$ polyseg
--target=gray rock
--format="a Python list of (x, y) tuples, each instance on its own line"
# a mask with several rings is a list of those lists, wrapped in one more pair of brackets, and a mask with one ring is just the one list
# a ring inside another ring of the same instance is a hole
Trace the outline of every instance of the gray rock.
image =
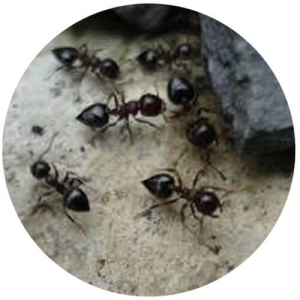
[(239, 152), (244, 153), (258, 153), (279, 152), (290, 148), (294, 146), (294, 136), (293, 125), (288, 105), (282, 90), (277, 80), (272, 71), (257, 51), (246, 41), (240, 36), (229, 28), (214, 19), (201, 15), (201, 23), (203, 43), (203, 52), (207, 60), (208, 69), (213, 87), (218, 97), (218, 102), (225, 118), (232, 126), (237, 147)]
[(172, 6), (167, 5), (153, 4), (138, 4), (134, 5), (131, 5), (114, 8), (114, 12), (117, 14), (125, 21), (129, 24), (134, 26), (139, 29), (145, 31), (151, 31), (151, 32), (163, 30), (166, 27), (170, 26), (176, 16), (172, 13), (176, 8)]

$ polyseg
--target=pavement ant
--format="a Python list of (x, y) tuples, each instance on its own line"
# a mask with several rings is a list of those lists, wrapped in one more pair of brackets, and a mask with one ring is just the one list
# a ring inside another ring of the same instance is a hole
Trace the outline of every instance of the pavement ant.
[[(194, 218), (200, 222), (200, 230), (202, 233), (203, 227), (203, 218), (207, 216), (213, 218), (217, 218), (220, 216), (214, 213), (219, 209), (222, 214), (223, 208), (219, 198), (214, 190), (218, 190), (229, 193), (229, 191), (224, 188), (213, 186), (203, 186), (199, 189), (196, 188), (200, 176), (204, 174), (204, 170), (198, 171), (193, 181), (191, 188), (185, 187), (179, 174), (175, 169), (165, 169), (166, 173), (160, 173), (142, 181), (142, 183), (151, 194), (160, 199), (165, 200), (171, 197), (174, 193), (178, 196), (176, 198), (161, 203), (155, 204), (151, 206), (137, 216), (144, 216), (154, 209), (163, 206), (172, 204), (181, 199), (187, 200), (181, 207), (180, 214), (182, 223), (185, 223), (185, 210), (189, 207)], [(199, 217), (195, 212), (198, 212), (202, 215)], [(175, 174), (173, 176), (168, 173)]]
[(186, 67), (182, 63), (182, 61), (185, 61), (195, 57), (199, 52), (195, 46), (190, 43), (186, 42), (177, 46), (174, 51), (164, 49), (160, 44), (157, 49), (148, 49), (140, 53), (136, 58), (139, 64), (145, 69), (149, 71), (153, 71), (162, 66), (168, 65), (170, 69), (173, 65), (180, 67), (181, 66)]
[[(55, 70), (58, 71), (64, 69), (83, 69), (82, 78), (88, 70), (89, 70), (97, 76), (102, 81), (104, 76), (104, 78), (113, 79), (117, 79), (120, 73), (120, 69), (117, 63), (111, 58), (101, 59), (96, 56), (96, 53), (102, 49), (97, 50), (91, 55), (87, 52), (89, 52), (87, 45), (84, 44), (78, 48), (72, 47), (62, 47), (53, 49), (52, 52), (54, 56), (62, 65)], [(77, 61), (80, 63), (76, 66)]]
[[(68, 214), (67, 209), (79, 212), (86, 212), (90, 210), (89, 202), (87, 197), (85, 193), (79, 187), (83, 182), (77, 177), (75, 173), (68, 171), (66, 172), (65, 176), (61, 181), (59, 178), (59, 173), (54, 163), (48, 163), (47, 161), (43, 160), (43, 156), (50, 151), (53, 142), (58, 133), (55, 133), (52, 138), (48, 147), (30, 167), (30, 171), (33, 177), (41, 181), (52, 187), (51, 191), (45, 193), (38, 198), (38, 204), (34, 211), (40, 205), (43, 199), (47, 197), (56, 192), (63, 196), (63, 206), (64, 214), (74, 223), (82, 229), (80, 225), (76, 223), (74, 219)], [(52, 166), (53, 172), (50, 171)]]
[[(87, 126), (97, 128), (101, 128), (101, 131), (94, 136), (91, 141), (92, 143), (99, 134), (116, 125), (123, 120), (132, 142), (133, 142), (133, 135), (129, 123), (129, 117), (131, 116), (136, 121), (153, 127), (159, 129), (156, 125), (146, 120), (136, 117), (139, 113), (145, 117), (154, 117), (165, 114), (166, 108), (165, 102), (157, 95), (149, 93), (143, 95), (137, 100), (132, 100), (125, 103), (125, 98), (124, 93), (120, 93), (116, 91), (109, 96), (106, 104), (98, 103), (89, 106), (82, 111), (76, 118), (79, 121)], [(109, 108), (108, 104), (113, 98), (115, 107), (113, 108)], [(117, 118), (113, 123), (109, 123), (111, 115)], [(119, 94), (121, 103), (119, 103), (117, 93)]]

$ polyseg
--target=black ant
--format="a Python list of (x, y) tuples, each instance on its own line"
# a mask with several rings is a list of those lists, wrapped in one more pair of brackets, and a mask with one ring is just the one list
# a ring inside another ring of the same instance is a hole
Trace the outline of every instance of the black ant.
[[(226, 180), (226, 176), (211, 162), (211, 146), (219, 144), (218, 136), (214, 127), (209, 121), (209, 119), (201, 115), (202, 111), (210, 112), (204, 108), (199, 108), (197, 112), (197, 118), (192, 121), (188, 123), (186, 130), (186, 136), (189, 142), (198, 148), (205, 151), (203, 158), (205, 162), (217, 172), (224, 181)], [(177, 161), (183, 157), (187, 152), (186, 147), (181, 153)]]
[[(55, 57), (62, 65), (55, 70), (58, 71), (64, 69), (83, 69), (82, 78), (89, 69), (94, 74), (101, 80), (103, 80), (103, 77), (110, 79), (117, 79), (120, 73), (120, 69), (117, 63), (111, 58), (101, 59), (96, 56), (96, 53), (102, 49), (100, 49), (95, 51), (93, 55), (89, 55), (88, 45), (84, 44), (78, 48), (72, 47), (62, 47), (53, 49), (52, 52)], [(77, 66), (75, 65), (77, 61), (81, 64)]]
[[(76, 118), (77, 120), (86, 125), (92, 127), (103, 128), (99, 133), (102, 133), (110, 127), (114, 126), (121, 121), (125, 121), (126, 128), (129, 133), (132, 143), (133, 141), (133, 135), (129, 123), (129, 117), (132, 116), (135, 121), (149, 125), (153, 127), (158, 128), (156, 125), (146, 120), (136, 117), (138, 113), (145, 117), (155, 117), (160, 115), (164, 115), (166, 108), (165, 102), (157, 95), (149, 93), (143, 95), (137, 100), (132, 100), (125, 103), (125, 98), (124, 93), (117, 92), (121, 95), (120, 99), (122, 103), (119, 103), (117, 94), (114, 92), (109, 96), (106, 104), (98, 103), (92, 105), (84, 109)], [(108, 104), (112, 98), (115, 104), (114, 108), (109, 108)], [(115, 121), (109, 124), (110, 116), (118, 117)], [(92, 143), (98, 134), (91, 139)]]
[[(142, 183), (148, 190), (151, 194), (160, 199), (169, 199), (175, 192), (178, 197), (164, 202), (153, 205), (137, 216), (143, 216), (147, 214), (152, 210), (159, 207), (172, 204), (181, 199), (185, 199), (187, 201), (182, 206), (180, 211), (181, 221), (185, 223), (185, 210), (189, 207), (194, 218), (200, 222), (200, 231), (203, 231), (203, 219), (206, 215), (212, 218), (217, 218), (220, 216), (214, 213), (219, 209), (220, 212), (224, 211), (222, 205), (214, 190), (220, 190), (228, 193), (231, 192), (223, 188), (212, 186), (204, 186), (199, 189), (196, 188), (200, 176), (204, 174), (204, 170), (198, 171), (193, 181), (192, 187), (188, 188), (184, 186), (181, 177), (175, 169), (165, 169), (166, 173), (160, 173), (142, 181)], [(196, 210), (200, 213), (201, 217), (196, 214)], [(175, 178), (168, 173), (174, 174), (176, 178)]]
[[(46, 161), (42, 159), (45, 154), (50, 151), (54, 139), (58, 133), (54, 134), (48, 147), (39, 157), (35, 163), (30, 166), (30, 171), (33, 176), (38, 180), (42, 180), (51, 187), (54, 189), (45, 193), (38, 198), (39, 205), (44, 198), (49, 196), (55, 192), (57, 192), (63, 196), (63, 209), (66, 216), (74, 223), (81, 228), (69, 214), (68, 215), (67, 209), (80, 212), (85, 212), (90, 210), (89, 202), (87, 197), (85, 193), (78, 187), (83, 183), (80, 179), (76, 177), (75, 173), (68, 171), (66, 172), (65, 177), (61, 180), (59, 180), (59, 174), (55, 164), (52, 163), (50, 164)], [(53, 170), (53, 175), (51, 170), (51, 166)], [(71, 174), (74, 177), (70, 177)]]
[(168, 65), (170, 69), (174, 63), (177, 66), (182, 66), (181, 61), (185, 61), (195, 57), (198, 53), (198, 48), (191, 44), (187, 42), (177, 46), (174, 51), (169, 50), (165, 50), (161, 45), (156, 49), (149, 49), (144, 51), (137, 56), (136, 59), (141, 66), (145, 69), (149, 71), (153, 71), (162, 66)]
[(195, 146), (201, 149), (205, 149), (205, 155), (204, 159), (206, 163), (212, 167), (220, 176), (223, 180), (227, 180), (225, 176), (211, 161), (210, 156), (211, 152), (211, 148), (210, 148), (213, 144), (218, 145), (219, 143), (218, 136), (215, 129), (211, 123), (210, 123), (208, 118), (201, 116), (201, 111), (208, 111), (207, 109), (199, 108), (197, 114), (197, 118), (193, 121), (189, 123), (186, 129), (186, 135), (189, 142)]

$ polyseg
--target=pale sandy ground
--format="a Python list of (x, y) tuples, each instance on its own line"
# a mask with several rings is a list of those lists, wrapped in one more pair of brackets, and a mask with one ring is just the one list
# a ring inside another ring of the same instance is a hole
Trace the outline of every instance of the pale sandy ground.
[[(50, 258), (67, 271), (83, 280), (101, 288), (120, 293), (136, 295), (162, 295), (178, 293), (200, 287), (221, 277), (240, 264), (254, 252), (269, 234), (280, 214), (287, 198), (292, 176), (292, 158), (277, 162), (279, 156), (254, 162), (238, 156), (226, 135), (217, 116), (209, 115), (221, 136), (220, 147), (214, 151), (213, 160), (226, 175), (228, 179), (225, 183), (211, 173), (198, 184), (222, 185), (237, 192), (229, 196), (220, 219), (205, 218), (204, 231), (200, 234), (198, 221), (188, 216), (186, 226), (182, 225), (178, 212), (183, 202), (155, 210), (147, 217), (135, 219), (135, 215), (156, 201), (139, 182), (156, 173), (158, 168), (171, 167), (186, 146), (184, 118), (165, 124), (159, 116), (155, 122), (163, 127), (160, 131), (132, 122), (132, 127), (135, 137), (135, 144), (131, 146), (126, 132), (120, 132), (121, 125), (110, 129), (93, 147), (86, 142), (94, 134), (91, 130), (76, 121), (74, 117), (89, 104), (99, 101), (105, 102), (105, 95), (110, 92), (92, 76), (85, 78), (80, 88), (81, 100), (76, 100), (78, 90), (70, 74), (62, 73), (55, 74), (50, 80), (44, 80), (57, 65), (49, 50), (56, 46), (79, 45), (80, 41), (67, 31), (58, 37), (39, 54), (26, 71), (15, 92), (7, 115), (3, 145), (5, 174), (10, 195), (21, 221), (35, 242)], [(54, 131), (61, 132), (45, 159), (56, 164), (62, 174), (67, 170), (72, 170), (86, 179), (88, 186), (84, 188), (90, 200), (91, 212), (83, 214), (77, 213), (71, 215), (86, 229), (86, 236), (64, 216), (60, 201), (50, 200), (55, 213), (40, 210), (33, 217), (30, 213), (39, 195), (45, 190), (30, 173), (29, 166), (46, 147)], [(119, 61), (123, 70), (123, 77), (132, 80), (123, 86), (128, 100), (138, 98), (142, 93), (155, 92), (156, 85), (161, 97), (166, 99), (166, 83), (169, 75), (167, 70), (158, 72), (155, 77), (145, 74), (133, 63), (121, 64), (127, 59), (133, 57), (151, 42), (135, 38), (112, 35), (100, 31), (96, 34), (90, 32), (88, 38), (91, 48), (107, 47), (100, 56), (110, 55)], [(203, 164), (200, 159), (201, 152), (189, 145), (186, 155), (178, 163), (177, 168), (186, 184), (190, 185), (194, 175)], [(31, 132), (31, 126), (37, 124), (46, 128), (43, 136), (34, 136)], [(200, 96), (201, 106), (212, 107), (213, 97), (208, 94)], [(214, 254), (203, 243), (221, 246), (219, 255)], [(185, 39), (177, 35), (178, 42)]]

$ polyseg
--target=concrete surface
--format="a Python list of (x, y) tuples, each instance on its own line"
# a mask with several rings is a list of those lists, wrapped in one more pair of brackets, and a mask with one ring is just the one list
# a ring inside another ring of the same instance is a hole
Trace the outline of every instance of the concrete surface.
[[(92, 76), (85, 77), (80, 88), (74, 82), (74, 76), (65, 72), (56, 73), (50, 79), (46, 79), (57, 64), (48, 50), (56, 46), (80, 45), (85, 40), (92, 49), (106, 46), (100, 57), (110, 55), (120, 62), (124, 78), (133, 80), (123, 84), (127, 99), (137, 99), (142, 93), (155, 92), (155, 85), (171, 109), (166, 97), (166, 87), (169, 74), (167, 68), (152, 75), (143, 73), (134, 63), (123, 63), (151, 44), (165, 42), (168, 36), (163, 36), (152, 41), (141, 36), (119, 35), (115, 32), (91, 31), (80, 40), (68, 29), (50, 43), (34, 60), (25, 73), (15, 91), (7, 116), (3, 144), (3, 151), (5, 174), (10, 195), (16, 210), (24, 226), (38, 246), (55, 262), (68, 272), (97, 287), (124, 294), (151, 296), (179, 293), (200, 287), (221, 277), (239, 265), (253, 253), (265, 239), (279, 217), (287, 197), (291, 182), (293, 165), (293, 153), (274, 157), (263, 157), (258, 161), (240, 157), (234, 152), (230, 136), (218, 117), (213, 114), (208, 114), (220, 135), (220, 146), (213, 151), (212, 160), (227, 175), (227, 181), (223, 182), (211, 172), (198, 185), (205, 184), (222, 186), (235, 190), (227, 198), (223, 213), (219, 219), (205, 218), (203, 234), (199, 232), (199, 223), (190, 216), (184, 226), (181, 222), (178, 212), (184, 200), (176, 205), (157, 209), (147, 217), (134, 218), (145, 208), (157, 202), (139, 182), (155, 174), (159, 168), (176, 166), (186, 185), (190, 185), (194, 175), (203, 165), (200, 151), (187, 143), (185, 136), (186, 118), (179, 118), (170, 123), (164, 123), (159, 116), (155, 122), (161, 126), (161, 131), (131, 121), (135, 142), (132, 146), (126, 132), (120, 132), (120, 125), (110, 129), (93, 147), (87, 143), (93, 132), (75, 120), (75, 116), (89, 104), (99, 101), (104, 102), (110, 88), (101, 84)], [(48, 200), (54, 211), (40, 210), (32, 216), (31, 212), (39, 195), (48, 189), (30, 174), (29, 166), (47, 146), (52, 135), (56, 131), (60, 131), (50, 152), (44, 158), (56, 164), (61, 174), (68, 170), (72, 170), (85, 179), (88, 185), (83, 188), (89, 197), (91, 208), (91, 213), (70, 213), (86, 230), (86, 236), (63, 215), (60, 195)], [(207, 93), (200, 95), (201, 106), (213, 108), (213, 95)], [(32, 125), (44, 126), (45, 133), (41, 136), (31, 134)], [(222, 248), (217, 256), (205, 244), (212, 246), (217, 245)], [(178, 157), (187, 146), (186, 155), (176, 163)], [(175, 35), (179, 43), (186, 35)]]

